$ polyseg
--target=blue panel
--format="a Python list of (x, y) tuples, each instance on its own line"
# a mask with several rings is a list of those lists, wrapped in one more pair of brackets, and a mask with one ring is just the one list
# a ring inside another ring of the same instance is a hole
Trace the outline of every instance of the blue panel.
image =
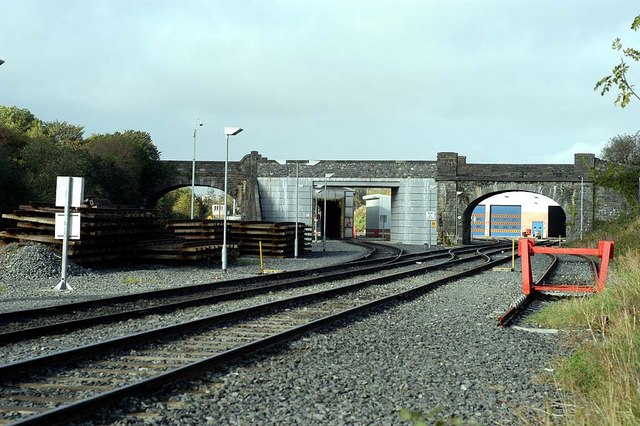
[(485, 237), (485, 205), (479, 205), (474, 208), (471, 217), (471, 233), (472, 237)]
[(532, 232), (533, 236), (536, 236), (541, 238), (544, 234), (544, 222), (542, 221), (533, 221), (532, 224)]
[(491, 206), (490, 235), (496, 237), (517, 237), (521, 235), (521, 206), (517, 205), (518, 206), (512, 205), (510, 206), (504, 205)]

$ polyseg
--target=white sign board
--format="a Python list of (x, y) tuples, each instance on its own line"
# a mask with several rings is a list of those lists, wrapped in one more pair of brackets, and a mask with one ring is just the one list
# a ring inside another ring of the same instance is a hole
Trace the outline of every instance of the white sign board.
[[(69, 232), (68, 239), (78, 240), (80, 239), (81, 219), (81, 213), (71, 213), (69, 219)], [(64, 231), (65, 213), (56, 213), (55, 222), (55, 239), (64, 239)]]
[(56, 199), (55, 205), (61, 208), (65, 206), (67, 199), (67, 191), (69, 187), (69, 180), (71, 180), (71, 200), (70, 207), (81, 207), (84, 196), (84, 178), (80, 177), (69, 177), (57, 176)]
[(433, 211), (427, 211), (426, 214), (426, 219), (429, 220), (435, 220), (436, 218), (436, 213)]

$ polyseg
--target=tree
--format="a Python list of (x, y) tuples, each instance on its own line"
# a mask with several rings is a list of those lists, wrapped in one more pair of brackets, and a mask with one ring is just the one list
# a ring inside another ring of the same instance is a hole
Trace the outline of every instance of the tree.
[(30, 201), (52, 202), (55, 200), (56, 182), (56, 176), (81, 176), (86, 177), (85, 192), (89, 197), (95, 191), (95, 187), (102, 184), (95, 177), (95, 165), (91, 156), (86, 150), (81, 147), (69, 145), (61, 145), (48, 138), (32, 139), (24, 148), (21, 153), (21, 158), (24, 163), (23, 170), (25, 182), (29, 188), (28, 195)]
[(82, 143), (84, 136), (84, 127), (70, 124), (65, 121), (56, 121), (43, 123), (43, 134), (58, 143)]
[[(190, 218), (191, 204), (191, 188), (183, 188), (173, 191), (178, 193), (174, 203), (172, 207), (172, 215), (177, 218)], [(203, 213), (201, 210), (202, 203), (198, 202), (194, 202), (194, 217), (199, 218)]]
[(20, 167), (17, 161), (14, 160), (13, 155), (9, 147), (0, 144), (0, 212), (8, 212), (15, 208), (20, 204), (26, 201), (26, 189)]
[[(620, 38), (616, 38), (611, 45), (613, 49), (622, 52), (623, 56), (619, 64), (614, 67), (611, 74), (604, 77), (596, 83), (594, 90), (600, 90), (600, 94), (603, 95), (609, 91), (613, 85), (617, 86), (619, 90), (615, 103), (623, 108), (630, 103), (632, 96), (640, 100), (640, 98), (634, 89), (633, 85), (629, 83), (627, 76), (630, 67), (625, 61), (625, 57), (637, 62), (640, 61), (640, 51), (629, 47), (623, 48)], [(632, 21), (631, 29), (637, 31), (640, 26), (640, 14)]]
[(26, 146), (30, 139), (22, 132), (14, 128), (9, 127), (1, 121), (0, 123), (0, 147), (7, 149), (2, 153), (15, 161), (20, 161), (20, 153), (23, 147)]
[(29, 132), (33, 127), (38, 126), (40, 120), (37, 119), (28, 109), (24, 109), (13, 106), (12, 107), (0, 106), (0, 122), (6, 126), (25, 134)]
[(640, 165), (640, 131), (634, 135), (618, 135), (610, 139), (608, 143), (603, 147), (601, 154), (602, 158), (610, 162), (621, 164)]

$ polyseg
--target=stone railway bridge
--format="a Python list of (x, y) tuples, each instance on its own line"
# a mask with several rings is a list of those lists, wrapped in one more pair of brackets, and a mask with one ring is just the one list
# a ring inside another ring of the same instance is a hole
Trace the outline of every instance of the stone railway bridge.
[[(356, 187), (391, 188), (390, 241), (411, 244), (451, 244), (456, 233), (464, 244), (470, 242), (471, 216), (473, 209), (486, 198), (503, 192), (522, 191), (544, 195), (558, 203), (565, 212), (567, 238), (578, 238), (581, 225), (584, 232), (590, 229), (595, 220), (611, 220), (630, 207), (622, 195), (614, 190), (596, 185), (588, 170), (595, 168), (603, 169), (610, 164), (590, 154), (574, 154), (574, 164), (468, 164), (465, 157), (453, 152), (439, 152), (436, 161), (363, 161), (329, 160), (316, 162), (302, 161), (288, 161), (285, 165), (267, 158), (254, 151), (237, 161), (229, 161), (228, 192), (237, 202), (244, 220), (293, 221), (298, 220), (311, 226), (314, 216), (321, 214), (325, 196), (327, 201), (327, 237), (351, 237), (353, 210), (353, 194)], [(191, 161), (164, 161), (173, 167), (174, 172), (169, 180), (159, 183), (146, 194), (146, 205), (151, 208), (161, 196), (171, 190), (191, 185)], [(224, 189), (224, 161), (197, 161), (195, 185)]]

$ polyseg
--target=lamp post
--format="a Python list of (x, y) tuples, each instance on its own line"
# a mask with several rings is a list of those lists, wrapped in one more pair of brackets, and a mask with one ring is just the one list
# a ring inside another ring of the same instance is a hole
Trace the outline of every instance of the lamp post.
[(294, 250), (294, 258), (298, 259), (299, 251), (298, 226), (299, 212), (299, 162), (296, 162), (296, 182), (295, 203), (295, 207), (296, 211), (295, 216), (295, 229)]
[[(297, 258), (299, 257), (299, 239), (298, 235), (299, 213), (299, 164), (302, 163), (313, 166), (320, 162), (317, 160), (289, 160), (289, 162), (295, 162), (296, 166), (296, 177), (295, 184), (296, 188), (295, 193), (295, 220), (296, 228), (294, 242), (294, 257)], [(288, 164), (287, 160), (278, 160), (274, 160), (279, 164), (284, 165)], [(313, 205), (314, 197), (313, 199), (313, 192), (311, 195), (312, 209), (313, 211)], [(312, 219), (311, 217), (312, 227), (314, 224), (314, 217), (312, 212)], [(289, 212), (286, 216), (289, 217)], [(311, 189), (313, 190), (313, 186)], [(288, 171), (287, 174), (288, 177)]]
[(460, 191), (456, 191), (455, 204), (455, 243), (454, 245), (458, 246), (458, 196), (463, 193)]
[(584, 214), (583, 216), (584, 196), (584, 177), (581, 176), (581, 188), (580, 209), (580, 240), (584, 239), (583, 238), (583, 220)]
[(223, 244), (221, 256), (222, 258), (222, 270), (226, 272), (227, 270), (227, 246), (226, 241), (227, 219), (227, 192), (228, 170), (228, 155), (229, 137), (234, 136), (243, 131), (243, 129), (238, 127), (225, 127), (224, 131), (226, 143), (225, 168), (224, 179), (224, 194), (223, 217)]
[(197, 126), (203, 126), (203, 123), (197, 118), (194, 126), (193, 139), (193, 156), (192, 163), (191, 198), (191, 212), (190, 217), (192, 221), (194, 218), (194, 211), (195, 191), (194, 193), (195, 187), (195, 171), (196, 149), (196, 142)]
[(331, 173), (325, 173), (324, 194), (323, 220), (323, 226), (322, 230), (323, 236), (323, 252), (326, 251), (326, 210), (327, 204), (326, 206), (327, 198), (327, 179), (333, 176), (335, 174)]

